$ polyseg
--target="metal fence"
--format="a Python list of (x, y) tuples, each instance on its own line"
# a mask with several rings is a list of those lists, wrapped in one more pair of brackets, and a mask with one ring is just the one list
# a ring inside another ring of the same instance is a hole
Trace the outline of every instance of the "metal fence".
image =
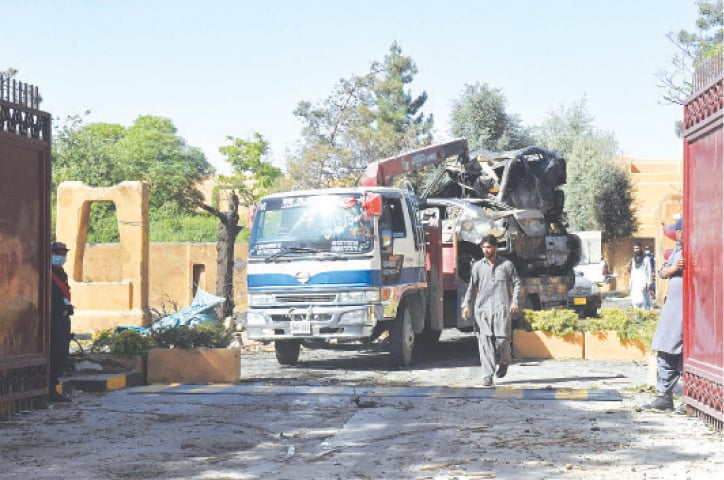
[(7, 133), (39, 140), (47, 142), (51, 142), (51, 119), (50, 115), (38, 109), (41, 98), (37, 87), (29, 84), (17, 81), (6, 76), (0, 75), (0, 132)]
[(0, 99), (25, 108), (38, 109), (40, 102), (38, 87), (25, 83), (17, 81), (11, 78), (7, 75), (0, 75)]

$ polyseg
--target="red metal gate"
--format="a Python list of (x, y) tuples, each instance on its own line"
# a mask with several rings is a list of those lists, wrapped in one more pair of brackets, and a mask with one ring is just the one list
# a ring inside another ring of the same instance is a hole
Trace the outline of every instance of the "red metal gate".
[(50, 270), (49, 265), (50, 217), (51, 119), (49, 114), (38, 110), (38, 95), (37, 88), (0, 76), (0, 419), (16, 411), (44, 405), (48, 394), (49, 305), (50, 299), (49, 282)]
[(684, 107), (684, 255), (688, 262), (684, 277), (684, 390), (685, 402), (693, 407), (699, 415), (720, 429), (724, 424), (724, 266), (722, 261), (724, 245), (724, 198), (723, 194), (724, 176), (724, 97), (721, 59), (714, 59), (698, 69), (694, 79), (695, 92)]

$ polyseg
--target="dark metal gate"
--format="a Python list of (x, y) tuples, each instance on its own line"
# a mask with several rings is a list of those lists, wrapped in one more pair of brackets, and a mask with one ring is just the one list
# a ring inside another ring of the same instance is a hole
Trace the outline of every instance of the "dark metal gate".
[(693, 407), (697, 413), (719, 429), (724, 425), (724, 267), (722, 259), (724, 246), (724, 129), (724, 95), (721, 57), (707, 63), (697, 70), (694, 80), (695, 92), (685, 105), (684, 116), (684, 254), (688, 264), (684, 274), (684, 390), (685, 402)]
[(48, 386), (49, 314), (49, 276), (51, 137), (51, 119), (49, 114), (38, 110), (39, 97), (36, 87), (0, 75), (0, 418), (7, 417), (15, 411), (43, 406), (47, 400)]

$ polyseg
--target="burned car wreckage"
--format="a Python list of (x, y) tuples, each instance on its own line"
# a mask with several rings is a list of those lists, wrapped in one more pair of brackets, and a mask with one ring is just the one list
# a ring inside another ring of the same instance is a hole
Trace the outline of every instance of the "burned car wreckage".
[[(420, 197), (420, 208), (432, 215), (442, 213), (443, 229), (458, 238), (457, 273), (463, 281), (468, 281), (471, 262), (482, 256), (478, 246), (484, 235), (491, 233), (498, 237), (498, 251), (514, 262), (519, 273), (524, 278), (553, 275), (566, 277), (567, 288), (572, 288), (574, 280), (573, 267), (579, 262), (581, 245), (578, 237), (567, 233), (564, 209), (564, 193), (560, 188), (566, 181), (566, 162), (559, 152), (534, 146), (504, 153), (494, 153), (481, 150), (468, 153), (466, 140), (462, 139), (445, 145), (446, 152), (437, 156), (446, 158), (438, 167)], [(539, 299), (533, 298), (530, 307), (540, 308)], [(416, 164), (413, 156), (411, 163)]]

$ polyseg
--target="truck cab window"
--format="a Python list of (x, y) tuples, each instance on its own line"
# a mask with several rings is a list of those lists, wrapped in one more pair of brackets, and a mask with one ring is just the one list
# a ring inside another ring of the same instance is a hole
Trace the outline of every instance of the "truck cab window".
[(383, 216), (388, 223), (394, 238), (403, 238), (407, 236), (405, 225), (404, 214), (402, 204), (400, 198), (384, 198)]

